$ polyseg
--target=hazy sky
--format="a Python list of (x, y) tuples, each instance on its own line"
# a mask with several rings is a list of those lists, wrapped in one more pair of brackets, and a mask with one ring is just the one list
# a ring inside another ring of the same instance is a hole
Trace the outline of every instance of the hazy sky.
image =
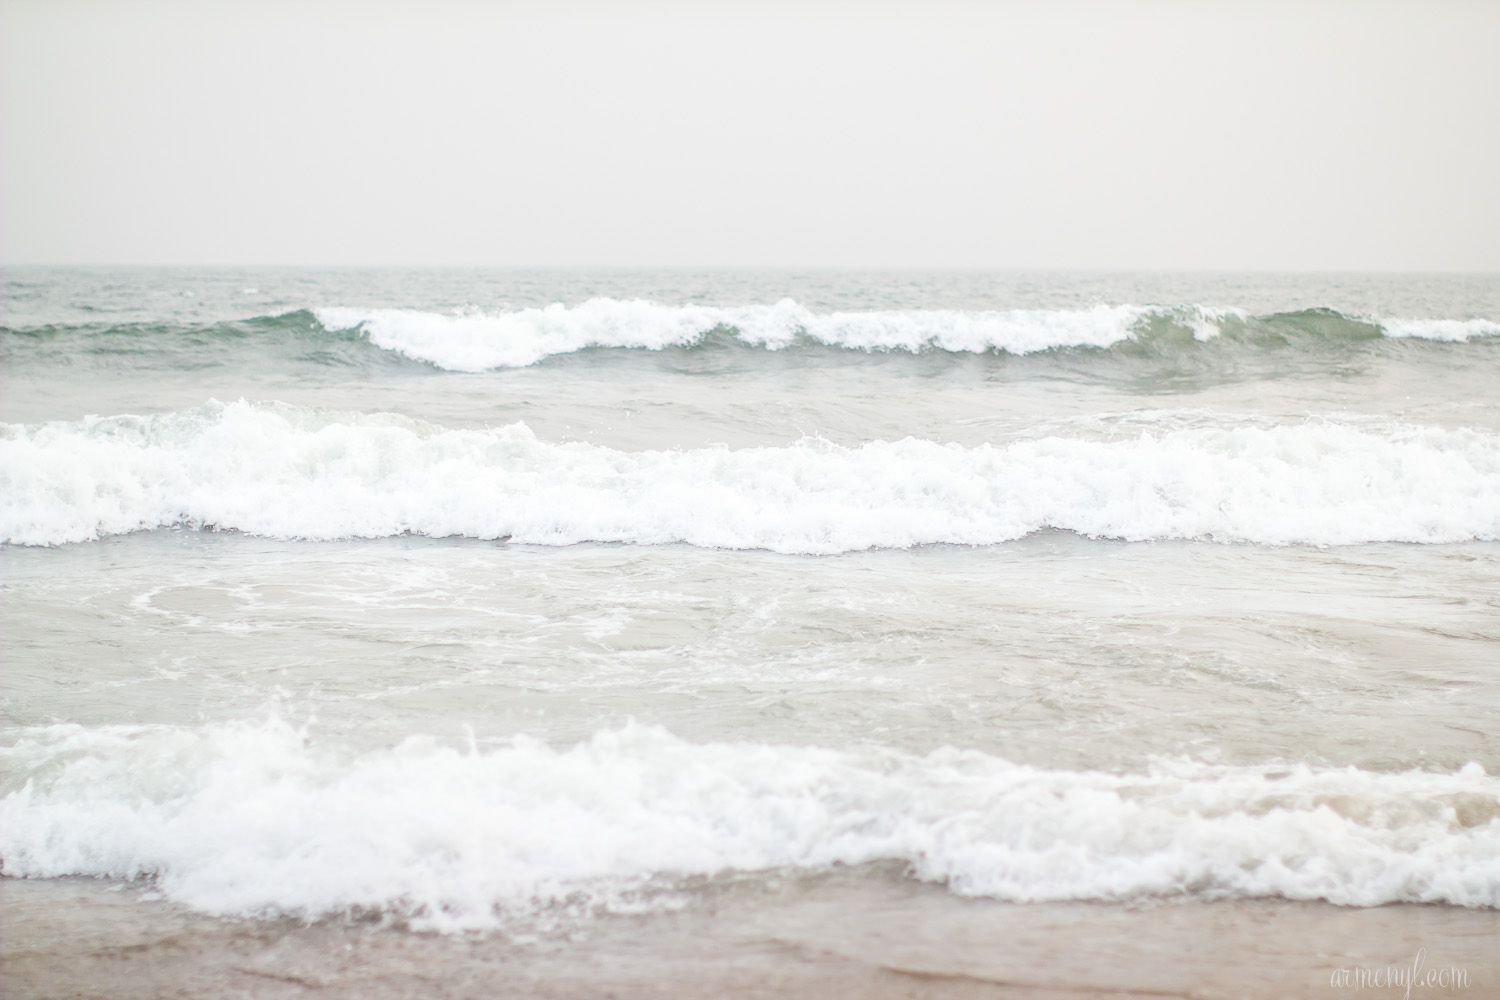
[(0, 0), (0, 258), (3, 262), (224, 264), (833, 266), (1500, 270), (1500, 1), (1270, 2), (822, 3), (410, 3)]

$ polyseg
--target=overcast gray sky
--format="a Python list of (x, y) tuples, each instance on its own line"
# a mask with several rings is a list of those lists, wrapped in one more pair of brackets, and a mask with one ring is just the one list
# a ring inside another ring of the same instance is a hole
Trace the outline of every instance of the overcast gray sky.
[(412, 3), (0, 0), (0, 261), (59, 263), (806, 266), (1500, 270), (1500, 1), (1329, 2), (767, 3)]

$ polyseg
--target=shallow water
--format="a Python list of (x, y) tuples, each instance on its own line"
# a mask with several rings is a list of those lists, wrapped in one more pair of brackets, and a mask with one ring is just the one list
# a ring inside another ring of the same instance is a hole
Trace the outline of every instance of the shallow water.
[(1018, 904), (957, 898), (942, 889), (858, 868), (792, 878), (730, 879), (699, 887), (694, 906), (585, 918), (559, 911), (545, 926), (515, 936), (424, 934), (374, 921), (214, 920), (90, 880), (0, 881), (0, 896), (12, 916), (1, 942), (7, 958), (0, 980), (14, 995), (31, 997), (213, 995), (271, 998), (317, 995), (358, 998), (508, 996), (559, 998), (743, 997), (922, 998), (929, 1000), (1043, 1000), (1054, 997), (1324, 998), (1349, 995), (1403, 995), (1403, 987), (1370, 986), (1374, 972), (1395, 983), (1417, 973), (1413, 995), (1441, 997), (1483, 996), (1500, 974), (1500, 913), (1409, 904), (1358, 909), (1274, 900)]
[[(523, 948), (565, 904), (585, 928), (627, 912), (709, 914), (725, 878), (753, 887), (736, 921), (793, 921), (755, 893), (856, 868), (896, 914), (918, 896), (974, 905), (1034, 908), (1176, 900), (1244, 915), (1247, 902), (1434, 903), (1492, 915), (1500, 889), (1500, 282), (1482, 277), (104, 272), (30, 270), (5, 275), (0, 461), (5, 670), (0, 758), (0, 863), (7, 878), (94, 877), (132, 886), (120, 906), (261, 921), (313, 919), (334, 934), (353, 914), (420, 929), (482, 931)], [(979, 961), (978, 944), (943, 958), (949, 970)]]

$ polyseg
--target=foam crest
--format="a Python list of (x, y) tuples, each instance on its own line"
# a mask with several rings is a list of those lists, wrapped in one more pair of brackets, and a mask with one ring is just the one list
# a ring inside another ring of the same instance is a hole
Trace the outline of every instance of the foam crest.
[(362, 329), (374, 345), (450, 370), (476, 372), (495, 368), (527, 366), (549, 356), (595, 347), (659, 349), (692, 344), (722, 323), (721, 310), (704, 307), (664, 307), (637, 301), (592, 300), (571, 310), (561, 305), (490, 315), (476, 313), (445, 315), (411, 310), (326, 308), (315, 311), (320, 324), (330, 330)]
[(1453, 342), (1461, 342), (1480, 337), (1500, 336), (1500, 322), (1483, 319), (1458, 320), (1452, 319), (1383, 319), (1378, 322), (1385, 335), (1394, 338), (1414, 338)]
[(472, 372), (530, 365), (549, 357), (595, 347), (659, 350), (697, 345), (716, 330), (726, 332), (745, 345), (779, 351), (803, 342), (863, 351), (919, 351), (1033, 353), (1062, 348), (1105, 348), (1135, 338), (1155, 324), (1179, 325), (1199, 341), (1218, 339), (1226, 321), (1267, 332), (1309, 336), (1304, 319), (1314, 317), (1324, 337), (1381, 335), (1455, 342), (1500, 334), (1500, 324), (1489, 320), (1419, 319), (1363, 320), (1320, 309), (1258, 318), (1238, 309), (1197, 305), (1168, 306), (1098, 305), (1088, 309), (983, 311), (911, 310), (816, 313), (787, 298), (771, 306), (662, 305), (644, 301), (596, 298), (570, 308), (561, 304), (506, 312), (444, 314), (413, 310), (331, 307), (314, 312), (325, 330), (361, 330), (375, 346), (449, 370)]
[(731, 872), (904, 860), (914, 875), (963, 894), (1019, 901), (1116, 899), (1180, 895), (1317, 899), (1362, 906), (1401, 901), (1500, 907), (1500, 781), (1472, 764), (1452, 774), (1166, 763), (1139, 775), (1036, 769), (972, 751), (942, 749), (921, 757), (890, 750), (848, 751), (779, 745), (686, 743), (657, 728), (631, 725), (561, 750), (528, 739), (462, 752), (416, 737), (390, 750), (349, 757), (309, 747), (304, 733), (276, 721), (195, 729), (50, 727), (30, 730), (1, 754), (14, 784), (0, 804), (0, 852), (5, 876), (152, 877), (166, 896), (209, 913), (317, 915), (357, 909), (397, 911), (439, 928), (483, 927), (511, 914), (582, 896), (603, 902), (629, 888)]
[(541, 442), (523, 423), (483, 430), (446, 429), (390, 414), (361, 415), (240, 401), (170, 414), (0, 427), (0, 538), (15, 544), (57, 544), (164, 526), (214, 527), (282, 538), (334, 539), (414, 533), (558, 545), (602, 541), (822, 553), (940, 543), (991, 545), (1049, 527), (1126, 540), (1183, 538), (1267, 544), (1396, 541), (1437, 543), (1500, 538), (1500, 435), (1471, 430), (1358, 427), (1322, 422), (1270, 427), (1184, 428), (1117, 441), (1050, 437), (969, 448), (908, 438), (847, 447), (810, 439), (779, 447), (627, 452), (590, 444)]
[(446, 315), (415, 310), (326, 308), (315, 311), (319, 322), (329, 330), (362, 329), (373, 344), (446, 369), (471, 372), (533, 364), (547, 357), (594, 347), (651, 349), (693, 346), (714, 330), (730, 331), (745, 344), (779, 351), (800, 340), (865, 351), (881, 350), (1033, 353), (1059, 347), (1105, 347), (1129, 337), (1132, 325), (1146, 311), (1136, 306), (1100, 306), (1083, 310), (1027, 310), (970, 312), (953, 310), (844, 312), (817, 314), (788, 299), (771, 306), (717, 307), (689, 305), (669, 306), (634, 300), (593, 299), (571, 308), (558, 304), (503, 313)]

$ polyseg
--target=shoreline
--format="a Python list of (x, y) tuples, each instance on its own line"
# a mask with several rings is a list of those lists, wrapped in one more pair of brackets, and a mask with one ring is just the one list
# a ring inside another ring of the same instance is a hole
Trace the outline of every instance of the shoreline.
[(147, 898), (130, 884), (81, 878), (38, 880), (0, 879), (0, 947), (5, 995), (16, 998), (153, 997), (521, 997), (554, 1000), (607, 996), (622, 1000), (653, 997), (984, 998), (1123, 997), (1261, 998), (1405, 995), (1400, 987), (1361, 989), (1331, 985), (1337, 969), (1410, 968), (1420, 949), (1424, 969), (1462, 968), (1468, 988), (1413, 987), (1411, 996), (1491, 996), (1500, 985), (1500, 911), (1404, 903), (1365, 909), (1283, 900), (1180, 900), (1097, 903), (1014, 904), (957, 897), (935, 886), (864, 868), (767, 881), (741, 880), (697, 891), (683, 909), (582, 919), (537, 934), (412, 932), (375, 921), (211, 918)]

